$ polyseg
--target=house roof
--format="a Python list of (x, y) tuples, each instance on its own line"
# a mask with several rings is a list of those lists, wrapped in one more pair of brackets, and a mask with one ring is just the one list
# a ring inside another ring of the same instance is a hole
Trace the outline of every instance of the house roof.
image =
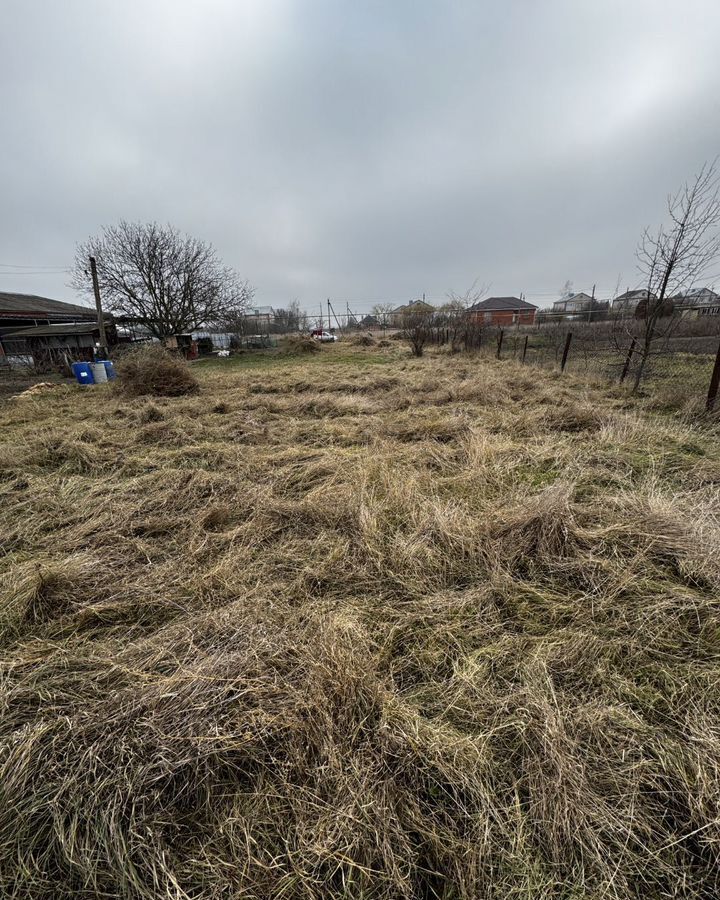
[(418, 307), (428, 309), (435, 309), (432, 305), (423, 300), (413, 300), (408, 303), (401, 305), (393, 309), (392, 312), (394, 314), (398, 313), (403, 312), (408, 309)]
[(497, 311), (536, 310), (536, 306), (524, 300), (514, 297), (490, 297), (471, 306), (468, 311)]
[(711, 288), (694, 288), (678, 294), (672, 300), (687, 301), (704, 300), (710, 302), (714, 302), (718, 299), (720, 299), (716, 293)]
[[(647, 299), (648, 293), (646, 289), (637, 289), (633, 290), (629, 290), (613, 299), (613, 303), (629, 301), (630, 300), (638, 300)], [(653, 293), (650, 298), (655, 299), (655, 295)]]
[(90, 323), (72, 324), (66, 324), (44, 325), (25, 328), (10, 332), (6, 332), (3, 337), (23, 338), (47, 336), (63, 336), (89, 334), (100, 331), (97, 324)]
[(558, 308), (562, 307), (566, 309), (569, 304), (588, 303), (596, 303), (595, 298), (584, 292), (576, 292), (553, 302), (553, 308)]
[(95, 318), (96, 313), (93, 308), (69, 303), (35, 295), (0, 292), (0, 315), (10, 314), (14, 317), (20, 317), (24, 316), (41, 318), (70, 317)]

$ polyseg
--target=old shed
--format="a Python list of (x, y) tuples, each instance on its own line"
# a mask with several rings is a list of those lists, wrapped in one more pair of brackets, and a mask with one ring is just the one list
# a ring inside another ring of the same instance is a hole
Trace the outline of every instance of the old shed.
[(27, 355), (32, 357), (32, 361), (37, 371), (62, 371), (67, 373), (73, 361), (93, 361), (95, 345), (100, 341), (100, 333), (97, 324), (89, 323), (69, 324), (41, 325), (12, 332), (2, 337), (2, 342), (23, 342)]

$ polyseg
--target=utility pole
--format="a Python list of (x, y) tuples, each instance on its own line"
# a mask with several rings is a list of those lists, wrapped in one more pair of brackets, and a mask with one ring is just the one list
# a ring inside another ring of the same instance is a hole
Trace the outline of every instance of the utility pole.
[(592, 290), (590, 307), (588, 313), (588, 322), (592, 322), (592, 312), (594, 307), (595, 299), (595, 292), (596, 286), (594, 283)]
[(349, 318), (348, 321), (348, 327), (350, 326), (350, 322), (352, 322), (354, 326), (358, 326), (359, 322), (358, 321), (358, 316), (351, 310), (349, 306), (349, 301), (346, 305)]
[(96, 306), (98, 327), (100, 335), (100, 347), (106, 359), (108, 356), (108, 343), (106, 335), (103, 310), (102, 310), (95, 256), (90, 256), (89, 258)]
[(321, 300), (320, 305), (320, 331), (324, 330), (324, 319), (323, 304)]
[(342, 326), (339, 320), (334, 308), (331, 303), (329, 298), (327, 302), (328, 304), (328, 321), (329, 327), (331, 324), (330, 315), (331, 311), (335, 319), (338, 330), (342, 331)]

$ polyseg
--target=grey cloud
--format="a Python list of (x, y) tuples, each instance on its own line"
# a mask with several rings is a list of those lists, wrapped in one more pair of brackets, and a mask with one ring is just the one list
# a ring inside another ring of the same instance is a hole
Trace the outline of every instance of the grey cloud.
[[(680, 7), (665, 0), (582, 4), (568, 0), (494, 2), (378, 2), (274, 0), (104, 3), (5, 0), (0, 45), (4, 68), (0, 91), (2, 110), (0, 264), (70, 265), (75, 243), (120, 218), (165, 220), (213, 242), (225, 260), (257, 285), (261, 301), (280, 305), (295, 297), (312, 309), (321, 297), (407, 300), (424, 290), (433, 298), (467, 287), (477, 275), (498, 293), (546, 294), (570, 278), (580, 287), (634, 283), (634, 246), (642, 226), (662, 217), (664, 196), (719, 150), (720, 67), (716, 64), (720, 16), (715, 0), (692, 0)], [(22, 277), (0, 269), (1, 287), (73, 299), (62, 274)]]

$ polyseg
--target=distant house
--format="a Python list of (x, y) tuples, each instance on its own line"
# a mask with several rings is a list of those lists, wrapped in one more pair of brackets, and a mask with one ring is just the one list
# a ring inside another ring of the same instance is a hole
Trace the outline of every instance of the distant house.
[(471, 306), (467, 311), (468, 317), (482, 324), (489, 324), (502, 326), (516, 324), (534, 324), (537, 307), (522, 299), (514, 297), (490, 297)]
[(646, 290), (630, 290), (613, 299), (611, 308), (613, 313), (618, 315), (634, 313), (640, 303), (650, 300), (656, 300), (657, 296), (653, 293), (650, 293)]
[(405, 317), (412, 313), (424, 312), (431, 313), (436, 309), (430, 304), (423, 300), (413, 300), (406, 304), (394, 308), (389, 315), (389, 323), (395, 327), (400, 327)]
[(366, 315), (360, 320), (359, 325), (364, 328), (373, 328), (378, 327), (380, 323), (377, 316), (370, 314)]
[(720, 315), (720, 296), (710, 289), (706, 287), (692, 289), (671, 298), (677, 311), (686, 317), (698, 317), (710, 315)]
[(550, 321), (581, 319), (585, 321), (595, 321), (605, 317), (610, 307), (610, 301), (600, 301), (583, 292), (570, 294), (560, 300), (554, 302), (551, 310), (544, 310), (542, 314), (543, 320)]
[(583, 292), (571, 294), (564, 298), (553, 303), (552, 312), (562, 314), (573, 314), (585, 312), (593, 309), (596, 302), (593, 297)]
[(245, 316), (249, 323), (255, 324), (259, 327), (264, 327), (269, 325), (275, 320), (275, 310), (270, 306), (259, 306), (246, 309)]

